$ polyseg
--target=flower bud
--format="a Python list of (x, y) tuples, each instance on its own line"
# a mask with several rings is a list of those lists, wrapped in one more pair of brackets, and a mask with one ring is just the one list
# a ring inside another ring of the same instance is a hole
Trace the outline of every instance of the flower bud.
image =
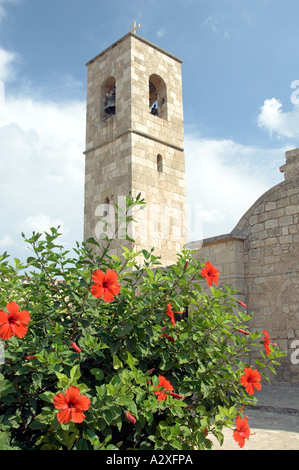
[(184, 397), (174, 392), (171, 392), (170, 390), (169, 394), (175, 398), (178, 399), (183, 399)]
[(75, 342), (72, 342), (71, 345), (75, 351), (79, 353), (79, 355), (82, 351), (76, 344)]
[(250, 335), (250, 333), (242, 329), (238, 329), (238, 333), (239, 332), (245, 335)]
[(135, 418), (130, 414), (132, 413), (127, 412), (126, 411), (125, 416), (128, 420), (134, 424), (136, 423), (136, 418)]

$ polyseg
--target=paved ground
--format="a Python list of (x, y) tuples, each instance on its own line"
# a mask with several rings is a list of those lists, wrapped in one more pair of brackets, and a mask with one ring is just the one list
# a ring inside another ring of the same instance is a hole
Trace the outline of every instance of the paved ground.
[(248, 418), (248, 423), (253, 434), (250, 439), (245, 441), (245, 446), (241, 449), (233, 438), (233, 431), (228, 429), (224, 431), (224, 443), (221, 448), (216, 440), (213, 450), (295, 450), (299, 450), (299, 384), (294, 385), (284, 384), (267, 384), (262, 386), (262, 390), (255, 394), (259, 401), (257, 407), (245, 409), (245, 413)]

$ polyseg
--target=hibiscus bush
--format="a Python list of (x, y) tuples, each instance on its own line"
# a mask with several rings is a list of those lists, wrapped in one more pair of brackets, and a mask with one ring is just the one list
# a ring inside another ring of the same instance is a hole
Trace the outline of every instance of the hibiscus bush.
[[(31, 252), (25, 264), (15, 258), (12, 264), (6, 252), (0, 258), (0, 341), (3, 353), (0, 368), (0, 449), (61, 450), (145, 450), (174, 449), (178, 450), (211, 449), (214, 437), (223, 443), (223, 427), (230, 427), (234, 437), (241, 447), (250, 434), (247, 418), (243, 414), (243, 407), (256, 404), (255, 390), (262, 388), (262, 380), (268, 381), (269, 370), (275, 373), (278, 358), (285, 354), (276, 346), (272, 345), (266, 331), (262, 334), (248, 330), (249, 315), (245, 305), (237, 300), (239, 294), (226, 286), (218, 288), (219, 270), (208, 262), (195, 260), (188, 249), (178, 255), (177, 264), (163, 268), (153, 250), (135, 252), (132, 239), (127, 234), (122, 257), (112, 255), (110, 249), (113, 241), (104, 236), (100, 243), (93, 239), (78, 243), (71, 253), (61, 246), (59, 229), (53, 228), (44, 234), (34, 233), (29, 237), (22, 235)], [(145, 205), (139, 196), (135, 199), (127, 198), (128, 209)], [(129, 223), (133, 220), (129, 212), (116, 217)], [(252, 349), (259, 350), (259, 359), (252, 360)]]

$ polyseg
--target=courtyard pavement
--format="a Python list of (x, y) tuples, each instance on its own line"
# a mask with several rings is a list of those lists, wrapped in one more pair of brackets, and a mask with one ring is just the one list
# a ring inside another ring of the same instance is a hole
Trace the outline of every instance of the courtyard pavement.
[(263, 384), (261, 391), (254, 393), (258, 400), (258, 404), (253, 408), (245, 408), (245, 414), (248, 418), (248, 423), (250, 430), (254, 434), (250, 436), (249, 440), (245, 440), (245, 446), (240, 449), (237, 442), (233, 439), (233, 431), (229, 429), (224, 429), (224, 443), (221, 448), (217, 440), (213, 440), (215, 443), (213, 450), (295, 450), (299, 450), (299, 384), (284, 384)]

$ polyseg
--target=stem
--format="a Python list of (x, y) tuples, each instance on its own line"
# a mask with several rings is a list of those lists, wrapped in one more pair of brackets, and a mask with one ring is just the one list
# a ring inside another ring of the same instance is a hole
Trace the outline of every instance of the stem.
[(13, 384), (16, 390), (18, 395), (17, 397), (17, 401), (18, 401), (21, 412), (22, 420), (22, 425), (24, 430), (26, 430), (26, 424), (25, 419), (23, 415), (23, 409), (22, 402), (21, 398), (19, 394), (19, 388), (17, 383), (15, 382), (13, 382)]
[(65, 298), (61, 296), (61, 290), (60, 290), (58, 285), (57, 285), (48, 271), (45, 264), (36, 249), (35, 242), (33, 245), (33, 249), (41, 266), (42, 270), (46, 275), (47, 278), (51, 284), (52, 285), (53, 285), (58, 295), (61, 299), (64, 305), (67, 309), (69, 308), (69, 304), (71, 301), (68, 303), (65, 299)]

